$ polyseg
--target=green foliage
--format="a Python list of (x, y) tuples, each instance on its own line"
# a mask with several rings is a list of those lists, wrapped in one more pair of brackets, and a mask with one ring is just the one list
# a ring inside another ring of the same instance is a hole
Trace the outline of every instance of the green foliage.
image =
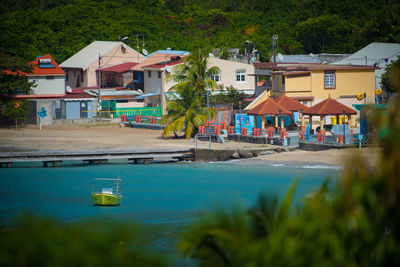
[[(17, 122), (25, 117), (27, 110), (27, 104), (25, 101), (21, 101), (17, 102), (14, 98), (15, 95), (19, 93), (22, 94), (30, 94), (32, 86), (35, 86), (33, 82), (29, 82), (28, 78), (24, 75), (17, 74), (21, 71), (28, 73), (32, 71), (32, 66), (28, 64), (22, 59), (18, 57), (8, 55), (4, 53), (0, 50), (0, 99), (1, 115), (10, 118), (14, 120), (17, 128)], [(4, 72), (6, 70), (12, 71), (16, 74), (8, 74)]]
[(395, 92), (396, 92), (395, 85), (396, 79), (399, 79), (395, 76), (397, 75), (396, 70), (400, 68), (400, 58), (399, 56), (396, 60), (392, 62), (387, 66), (386, 71), (382, 74), (381, 79), (382, 88), (386, 94), (391, 94)]
[(208, 66), (208, 58), (201, 49), (197, 49), (190, 53), (185, 59), (183, 64), (178, 65), (175, 69), (175, 74), (171, 74), (168, 78), (173, 80), (178, 83), (174, 87), (177, 91), (181, 88), (185, 88), (188, 86), (193, 87), (193, 89), (197, 94), (206, 92), (206, 90), (210, 90), (214, 91), (218, 87), (215, 81), (211, 79), (211, 76), (219, 74), (220, 70), (217, 66)]
[[(200, 261), (200, 266), (400, 266), (400, 260), (400, 143), (399, 139), (400, 133), (400, 98), (398, 94), (396, 99), (389, 103), (386, 113), (376, 113), (375, 118), (375, 126), (378, 130), (389, 125), (390, 129), (387, 133), (378, 164), (374, 167), (368, 166), (363, 150), (348, 160), (339, 180), (335, 186), (328, 186), (328, 179), (317, 192), (305, 199), (302, 206), (290, 210), (290, 204), (297, 185), (292, 185), (284, 199), (279, 204), (277, 199), (272, 199), (262, 196), (255, 207), (246, 212), (243, 208), (221, 209), (207, 217), (202, 215), (194, 225), (183, 234), (180, 244), (180, 250), (184, 256), (195, 258)], [(400, 66), (393, 69), (393, 86), (400, 92)]]
[(14, 119), (16, 128), (18, 127), (18, 120), (24, 120), (28, 110), (27, 104), (27, 100), (21, 101), (10, 100), (2, 108), (2, 114), (9, 118)]
[(61, 63), (94, 40), (104, 40), (115, 41), (120, 36), (130, 36), (128, 44), (136, 48), (136, 33), (144, 36), (147, 50), (152, 51), (169, 47), (190, 51), (200, 46), (205, 52), (215, 48), (229, 48), (236, 47), (244, 49), (244, 42), (249, 39), (255, 42), (261, 59), (266, 61), (272, 52), (271, 35), (279, 34), (278, 51), (284, 53), (306, 53), (331, 52), (336, 53), (353, 52), (374, 41), (400, 42), (400, 4), (395, 0), (342, 0), (334, 1), (312, 0), (284, 0), (280, 1), (262, 0), (250, 1), (228, 0), (208, 1), (159, 0), (137, 1), (119, 0), (97, 1), (91, 0), (57, 1), (53, 0), (17, 1), (5, 0), (0, 3), (0, 37), (2, 41), (0, 46), (6, 53), (19, 56), (28, 62), (39, 55), (50, 53), (57, 62)]
[(35, 217), (26, 215), (20, 218), (15, 228), (0, 230), (0, 265), (3, 266), (166, 266), (165, 262), (161, 257), (149, 253), (145, 248), (146, 241), (140, 235), (141, 228), (137, 225), (126, 225), (111, 223), (102, 223), (88, 222), (73, 224), (63, 225), (53, 220)]
[(214, 66), (210, 67), (208, 65), (207, 57), (203, 55), (200, 49), (197, 49), (186, 57), (183, 64), (181, 64), (175, 67), (175, 73), (168, 76), (167, 80), (173, 80), (178, 83), (173, 88), (179, 96), (176, 100), (169, 101), (167, 104), (167, 109), (168, 113), (164, 116), (163, 121), (168, 124), (163, 132), (163, 136), (167, 136), (174, 132), (184, 129), (186, 139), (189, 139), (195, 132), (195, 128), (204, 123), (208, 118), (215, 116), (215, 112), (211, 109), (203, 107), (202, 99), (201, 96), (205, 94), (207, 89), (210, 90), (217, 88), (217, 84), (210, 77), (219, 73), (219, 68)]
[(241, 103), (243, 109), (245, 106), (244, 99), (246, 98), (246, 94), (242, 92), (240, 92), (232, 86), (226, 88), (224, 91), (222, 87), (222, 89), (218, 94), (212, 95), (210, 97), (210, 103), (213, 104), (233, 104), (233, 109), (239, 109), (240, 104), (238, 103)]
[(194, 87), (189, 84), (185, 84), (185, 86), (180, 86), (175, 89), (179, 96), (176, 100), (168, 101), (167, 104), (167, 109), (168, 113), (163, 117), (163, 123), (168, 125), (164, 129), (163, 136), (166, 137), (177, 131), (184, 130), (186, 139), (191, 138), (195, 131), (195, 128), (205, 123), (208, 117), (213, 117), (216, 113), (211, 109), (202, 107), (200, 101), (199, 94)]

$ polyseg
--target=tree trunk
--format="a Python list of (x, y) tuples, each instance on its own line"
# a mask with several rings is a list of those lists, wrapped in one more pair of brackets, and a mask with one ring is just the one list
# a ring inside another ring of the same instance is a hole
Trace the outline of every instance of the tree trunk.
[(15, 126), (17, 130), (18, 128), (18, 120), (16, 116), (15, 118)]

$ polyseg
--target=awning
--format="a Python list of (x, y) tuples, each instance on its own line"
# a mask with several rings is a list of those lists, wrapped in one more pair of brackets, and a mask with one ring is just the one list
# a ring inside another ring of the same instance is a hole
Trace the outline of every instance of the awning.
[(145, 97), (149, 97), (153, 96), (160, 95), (160, 93), (150, 93), (146, 94), (143, 94), (135, 98), (138, 99), (145, 99)]
[(126, 62), (124, 63), (108, 67), (101, 68), (101, 71), (113, 72), (120, 73), (126, 72), (130, 70), (132, 70), (130, 69), (138, 64), (139, 63), (131, 62)]

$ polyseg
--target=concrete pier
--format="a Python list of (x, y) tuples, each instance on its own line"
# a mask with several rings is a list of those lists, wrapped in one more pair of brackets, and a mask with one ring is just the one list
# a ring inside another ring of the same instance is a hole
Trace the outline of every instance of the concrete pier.
[(89, 164), (98, 163), (104, 163), (114, 159), (124, 159), (131, 160), (135, 163), (142, 162), (147, 162), (155, 159), (186, 160), (194, 160), (194, 148), (171, 149), (167, 148), (165, 149), (147, 149), (129, 150), (107, 151), (60, 151), (38, 152), (12, 152), (0, 153), (0, 167), (11, 167), (11, 163), (22, 162), (42, 162), (44, 167), (46, 167), (50, 164), (54, 167), (56, 167), (58, 163), (62, 163), (64, 161), (79, 161), (88, 162)]

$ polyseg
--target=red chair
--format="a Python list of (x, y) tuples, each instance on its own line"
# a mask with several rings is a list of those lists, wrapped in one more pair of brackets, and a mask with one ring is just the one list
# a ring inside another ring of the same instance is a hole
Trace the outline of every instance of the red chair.
[(215, 125), (214, 128), (214, 134), (216, 135), (220, 135), (220, 126), (219, 125)]
[(199, 132), (200, 134), (204, 134), (205, 133), (205, 129), (203, 125), (199, 126)]
[(139, 113), (137, 116), (136, 114), (135, 122), (137, 123), (141, 123), (141, 116)]

